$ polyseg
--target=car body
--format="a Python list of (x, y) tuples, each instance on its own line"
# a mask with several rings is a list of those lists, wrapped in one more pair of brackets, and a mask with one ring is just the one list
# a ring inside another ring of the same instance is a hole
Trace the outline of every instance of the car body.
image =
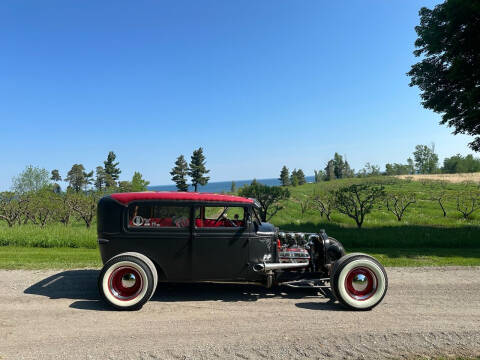
[[(107, 302), (119, 309), (138, 309), (153, 295), (157, 282), (198, 282), (207, 281), (262, 284), (268, 287), (275, 285), (302, 286), (307, 282), (312, 286), (327, 287), (335, 266), (341, 258), (345, 258), (345, 251), (340, 243), (323, 232), (317, 234), (289, 233), (283, 236), (274, 225), (260, 221), (258, 203), (253, 199), (231, 195), (185, 192), (141, 192), (137, 193), (119, 193), (103, 197), (98, 203), (98, 242), (104, 267), (99, 278), (100, 292)], [(380, 272), (366, 269), (361, 268), (358, 276), (378, 288)], [(385, 281), (382, 280), (382, 299), (386, 289), (386, 274), (381, 264), (379, 270), (385, 274)], [(372, 306), (363, 306), (361, 309), (374, 307), (379, 301)], [(380, 265), (375, 261), (374, 267)]]

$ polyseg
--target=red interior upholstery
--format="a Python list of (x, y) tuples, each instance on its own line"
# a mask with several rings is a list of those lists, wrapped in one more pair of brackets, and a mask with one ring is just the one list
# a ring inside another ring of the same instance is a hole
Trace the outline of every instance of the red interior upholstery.
[[(196, 227), (234, 227), (231, 222), (227, 220), (223, 220), (223, 219), (218, 221), (211, 219), (196, 219), (195, 222)], [(243, 227), (244, 225), (243, 221), (237, 220), (233, 220), (231, 221), (239, 227)]]

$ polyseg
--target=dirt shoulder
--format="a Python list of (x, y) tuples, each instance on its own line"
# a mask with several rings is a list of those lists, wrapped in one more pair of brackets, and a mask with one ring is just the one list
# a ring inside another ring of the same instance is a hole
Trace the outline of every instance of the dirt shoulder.
[(382, 304), (369, 312), (352, 312), (343, 310), (337, 303), (308, 291), (281, 289), (270, 290), (252, 286), (199, 284), (193, 285), (160, 285), (156, 295), (140, 312), (113, 312), (99, 300), (96, 288), (97, 270), (38, 271), (0, 270), (0, 359), (251, 359), (295, 359), (390, 358), (394, 359), (419, 356), (480, 356), (480, 267), (448, 267), (443, 268), (388, 268), (390, 288)]

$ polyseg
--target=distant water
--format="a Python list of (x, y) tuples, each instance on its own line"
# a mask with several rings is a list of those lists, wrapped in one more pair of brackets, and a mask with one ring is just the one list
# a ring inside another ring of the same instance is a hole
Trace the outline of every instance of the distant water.
[[(230, 192), (231, 188), (232, 181), (225, 181), (221, 182), (213, 182), (209, 183), (204, 186), (199, 186), (198, 189), (199, 192), (209, 192), (213, 193)], [(177, 189), (175, 185), (158, 185), (156, 186), (149, 186), (148, 189), (155, 191), (176, 191)], [(276, 186), (280, 185), (280, 181), (275, 178), (271, 178), (267, 179), (257, 179), (256, 182), (271, 186)], [(252, 179), (250, 180), (235, 180), (237, 190), (244, 185), (250, 184), (254, 180)], [(307, 182), (314, 182), (314, 176), (306, 176)], [(192, 186), (189, 186), (189, 192), (194, 190)]]

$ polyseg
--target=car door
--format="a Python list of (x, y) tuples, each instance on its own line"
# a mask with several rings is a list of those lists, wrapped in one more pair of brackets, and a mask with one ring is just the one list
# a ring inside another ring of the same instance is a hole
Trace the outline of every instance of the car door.
[(191, 257), (191, 206), (176, 203), (144, 201), (130, 204), (128, 208), (126, 233), (119, 245), (122, 249), (121, 252), (132, 251), (137, 251), (147, 256), (160, 266), (169, 281), (188, 281), (192, 280)]
[[(246, 223), (245, 209), (241, 208), (243, 213), (243, 219), (239, 220), (234, 220), (238, 226), (234, 226), (226, 221), (223, 223), (215, 223), (215, 216), (210, 218), (204, 216), (204, 214), (209, 212), (209, 207), (204, 207), (204, 212), (199, 219), (202, 207), (197, 207), (195, 219), (196, 219), (193, 229), (193, 236), (192, 259), (193, 259), (192, 274), (194, 280), (237, 280), (244, 279), (247, 273), (248, 263), (248, 252), (249, 232)], [(229, 207), (229, 211), (232, 208), (235, 213), (240, 207)]]

